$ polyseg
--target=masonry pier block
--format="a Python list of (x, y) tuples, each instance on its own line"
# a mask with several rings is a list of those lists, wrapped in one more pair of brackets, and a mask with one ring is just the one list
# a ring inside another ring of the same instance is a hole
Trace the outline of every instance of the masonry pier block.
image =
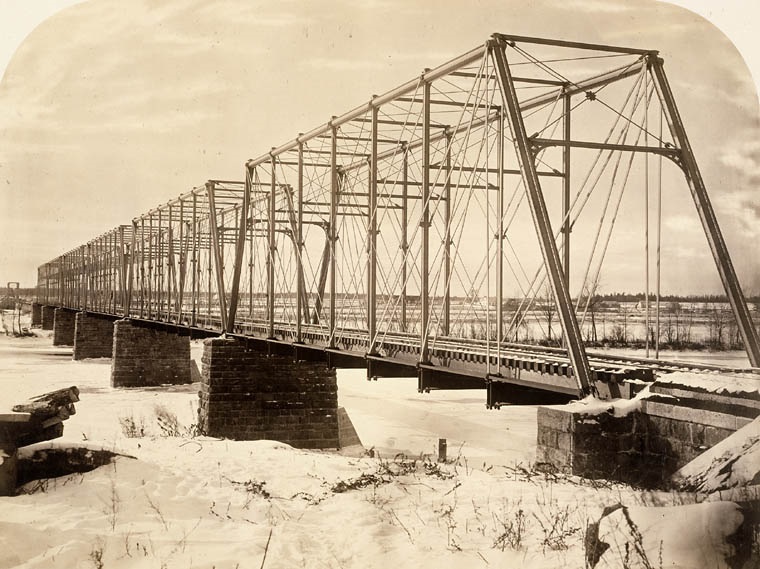
[(301, 448), (339, 448), (339, 436), (336, 371), (319, 362), (294, 361), (292, 357), (275, 355), (270, 356), (247, 348), (243, 341), (227, 338), (212, 338), (204, 341), (199, 413), (199, 424), (204, 433), (211, 436), (242, 440), (273, 439)]
[(191, 383), (190, 338), (176, 333), (137, 324), (128, 319), (115, 321), (113, 328), (113, 340), (111, 382), (112, 387), (136, 387)]
[(760, 415), (760, 397), (752, 379), (747, 389), (714, 391), (693, 385), (693, 380), (680, 385), (675, 374), (650, 385), (650, 394), (641, 401), (638, 408), (616, 413), (612, 402), (608, 408), (598, 406), (590, 410), (582, 402), (559, 406), (539, 407), (537, 417), (537, 462), (564, 472), (589, 478), (602, 478), (651, 487), (667, 486), (672, 475), (679, 469)]
[(54, 313), (57, 307), (53, 306), (43, 305), (41, 308), (41, 324), (43, 330), (53, 330), (54, 324)]
[(65, 308), (56, 308), (54, 312), (53, 339), (53, 345), (60, 346), (73, 346), (74, 342), (75, 322), (76, 312)]
[(42, 326), (42, 304), (36, 303), (32, 303), (31, 320), (31, 326)]
[(113, 351), (113, 334), (114, 324), (112, 320), (83, 312), (76, 313), (73, 359), (78, 360), (93, 358), (111, 358)]

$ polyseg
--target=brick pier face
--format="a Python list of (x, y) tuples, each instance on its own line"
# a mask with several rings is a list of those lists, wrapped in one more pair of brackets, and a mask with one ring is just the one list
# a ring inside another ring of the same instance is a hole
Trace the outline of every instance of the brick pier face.
[(119, 320), (113, 324), (113, 339), (111, 381), (112, 387), (129, 387), (152, 386), (167, 384), (183, 384), (191, 382), (190, 338), (172, 332), (140, 326), (129, 320)]
[(32, 303), (31, 322), (31, 326), (42, 326), (42, 304), (36, 303)]
[(53, 335), (53, 345), (60, 346), (74, 346), (75, 322), (76, 312), (62, 308), (56, 308), (54, 312)]
[(53, 330), (54, 324), (54, 315), (56, 307), (52, 306), (44, 305), (41, 308), (41, 324), (43, 330)]
[(339, 448), (336, 371), (320, 363), (298, 361), (286, 356), (269, 356), (247, 348), (244, 343), (235, 339), (213, 338), (205, 340), (202, 364), (202, 381), (200, 394), (199, 422), (202, 432), (210, 436), (242, 440), (272, 439), (300, 448)]
[(113, 351), (113, 334), (114, 324), (112, 320), (83, 312), (76, 313), (73, 359), (78, 360), (94, 358), (111, 358)]

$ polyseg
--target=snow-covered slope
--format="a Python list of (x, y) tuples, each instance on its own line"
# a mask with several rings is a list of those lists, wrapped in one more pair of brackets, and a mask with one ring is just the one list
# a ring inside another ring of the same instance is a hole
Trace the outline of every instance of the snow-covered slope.
[[(486, 411), (481, 392), (417, 394), (414, 380), (371, 381), (340, 371), (339, 395), (366, 447), (376, 449), (375, 457), (298, 450), (273, 441), (232, 441), (193, 436), (198, 384), (167, 388), (111, 389), (108, 360), (73, 362), (67, 349), (52, 348), (48, 332), (40, 337), (28, 339), (0, 338), (0, 395), (6, 403), (64, 386), (77, 385), (81, 391), (76, 414), (66, 422), (64, 438), (21, 450), (27, 457), (42, 449), (102, 448), (122, 456), (90, 472), (27, 483), (16, 497), (0, 498), (0, 567), (47, 568), (91, 567), (122, 568), (328, 568), (507, 567), (584, 567), (584, 535), (589, 522), (598, 521), (605, 507), (621, 502), (629, 506), (666, 505), (691, 501), (691, 496), (637, 491), (624, 486), (536, 472), (530, 465), (535, 449), (536, 408), (520, 407)], [(438, 437), (448, 438), (451, 462), (439, 465), (433, 457)], [(672, 536), (680, 540), (677, 524), (689, 521), (674, 516)], [(201, 346), (195, 344), (192, 356), (199, 358)]]

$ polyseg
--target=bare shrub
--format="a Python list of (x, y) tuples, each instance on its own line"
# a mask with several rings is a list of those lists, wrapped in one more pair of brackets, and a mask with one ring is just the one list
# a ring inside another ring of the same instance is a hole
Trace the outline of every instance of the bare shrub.
[(548, 549), (557, 551), (560, 550), (565, 550), (569, 548), (569, 539), (578, 533), (582, 528), (572, 525), (570, 521), (570, 506), (567, 505), (563, 508), (557, 508), (550, 504), (547, 510), (542, 510), (537, 513), (533, 513), (534, 517), (538, 522), (543, 534), (541, 544), (544, 550)]
[(104, 545), (101, 540), (97, 540), (92, 549), (89, 555), (90, 561), (96, 569), (103, 569), (104, 567), (103, 557), (104, 553)]
[(271, 498), (270, 492), (265, 488), (266, 482), (264, 481), (250, 480), (243, 482), (236, 481), (228, 478), (227, 479), (230, 483), (236, 486), (242, 486), (247, 494), (246, 502), (243, 507), (247, 509), (255, 497), (261, 497), (267, 500)]
[(494, 540), (492, 547), (503, 551), (507, 548), (515, 550), (521, 548), (527, 525), (527, 515), (518, 502), (517, 509), (508, 509), (506, 502), (502, 509), (502, 513), (501, 517), (494, 513), (493, 516), (497, 534)]
[(145, 425), (142, 416), (139, 420), (135, 420), (134, 416), (131, 415), (127, 416), (122, 416), (118, 418), (122, 433), (127, 438), (141, 438), (145, 437)]
[(182, 435), (181, 426), (175, 413), (162, 405), (154, 405), (154, 411), (158, 425), (161, 431), (161, 435), (165, 437), (178, 437)]

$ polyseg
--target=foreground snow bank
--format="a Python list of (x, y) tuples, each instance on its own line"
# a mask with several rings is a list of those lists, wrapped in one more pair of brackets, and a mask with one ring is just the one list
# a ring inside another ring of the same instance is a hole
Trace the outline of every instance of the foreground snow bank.
[[(0, 339), (0, 393), (11, 399), (78, 384), (81, 399), (60, 440), (23, 449), (25, 458), (41, 450), (66, 453), (68, 449), (88, 449), (121, 455), (95, 470), (28, 482), (17, 497), (0, 498), (0, 567), (47, 568), (76, 567), (209, 569), (314, 567), (318, 568), (517, 567), (528, 568), (583, 567), (585, 530), (610, 504), (623, 503), (631, 507), (688, 503), (694, 496), (644, 492), (621, 485), (537, 472), (529, 465), (535, 444), (536, 408), (510, 406), (489, 414), (483, 407), (482, 394), (452, 393), (417, 394), (413, 384), (402, 380), (370, 382), (345, 375), (339, 394), (367, 448), (375, 446), (375, 458), (298, 450), (274, 441), (232, 441), (193, 436), (198, 385), (122, 390), (109, 387), (109, 361), (72, 362), (64, 350), (49, 347), (49, 337), (26, 340)], [(687, 516), (668, 515), (668, 551), (674, 550), (691, 521)], [(433, 440), (445, 435), (456, 461), (440, 465), (419, 452), (434, 454)], [(645, 541), (659, 544), (660, 532), (656, 524)], [(724, 510), (715, 511), (720, 523), (725, 523)]]

